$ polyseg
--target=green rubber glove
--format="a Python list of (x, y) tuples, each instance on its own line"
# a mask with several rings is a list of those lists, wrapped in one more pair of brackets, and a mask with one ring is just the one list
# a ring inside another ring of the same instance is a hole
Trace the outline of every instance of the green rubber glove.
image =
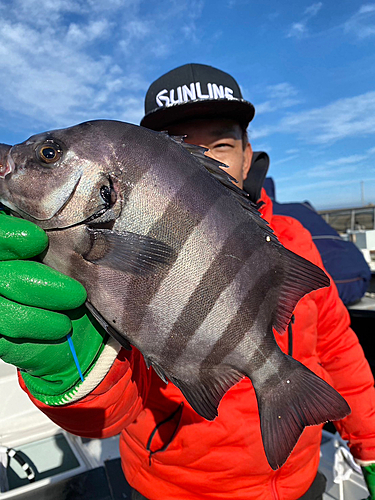
[(94, 365), (104, 346), (106, 335), (103, 330), (82, 305), (86, 299), (86, 291), (80, 283), (38, 262), (27, 260), (40, 254), (48, 245), (48, 238), (44, 231), (30, 222), (0, 213), (0, 358), (18, 367), (29, 391), (39, 400), (52, 406), (67, 403), (67, 395), (73, 394), (82, 383), (68, 340), (67, 335), (71, 337), (84, 378)]
[(366, 500), (375, 500), (375, 464), (370, 464), (372, 465), (362, 467), (361, 466), (364, 477), (367, 486), (370, 494), (367, 498)]

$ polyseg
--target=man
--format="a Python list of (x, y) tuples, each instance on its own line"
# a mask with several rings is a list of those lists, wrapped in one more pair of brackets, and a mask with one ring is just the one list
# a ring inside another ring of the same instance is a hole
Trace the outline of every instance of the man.
[[(117, 344), (109, 340), (91, 318), (78, 309), (61, 314), (85, 301), (79, 285), (40, 264), (23, 260), (41, 252), (46, 244), (44, 233), (31, 224), (2, 215), (0, 219), (0, 256), (6, 265), (0, 268), (0, 276), (15, 293), (0, 301), (1, 325), (0, 356), (22, 369), (20, 383), (37, 406), (53, 420), (70, 432), (89, 437), (107, 437), (121, 432), (120, 447), (123, 467), (127, 480), (138, 491), (133, 498), (156, 500), (183, 499), (285, 500), (322, 498), (324, 482), (318, 472), (321, 426), (307, 427), (284, 466), (275, 472), (269, 467), (262, 447), (256, 398), (250, 380), (244, 379), (227, 392), (219, 406), (219, 416), (212, 422), (205, 421), (191, 409), (178, 389), (170, 383), (166, 386), (152, 370), (147, 370), (140, 352), (119, 350)], [(375, 461), (375, 398), (372, 375), (356, 337), (349, 327), (348, 315), (333, 285), (305, 296), (296, 307), (292, 329), (275, 337), (282, 350), (288, 352), (333, 385), (347, 399), (353, 413), (336, 425), (342, 436), (350, 442), (352, 453), (370, 475)], [(208, 66), (194, 64), (177, 68), (152, 84), (146, 96), (146, 114), (141, 123), (146, 127), (186, 136), (186, 140), (209, 148), (207, 154), (229, 165), (229, 170), (241, 187), (244, 177), (251, 175), (251, 148), (245, 131), (254, 114), (253, 106), (242, 98), (238, 85), (231, 76)], [(321, 260), (307, 231), (295, 220), (272, 214), (272, 204), (263, 191), (260, 201), (262, 213), (284, 245), (321, 266)], [(70, 332), (74, 338), (85, 381), (80, 383), (73, 361), (69, 361), (66, 335)], [(62, 283), (72, 299), (70, 308), (65, 295), (56, 291), (55, 283)], [(27, 278), (19, 285), (20, 274)]]

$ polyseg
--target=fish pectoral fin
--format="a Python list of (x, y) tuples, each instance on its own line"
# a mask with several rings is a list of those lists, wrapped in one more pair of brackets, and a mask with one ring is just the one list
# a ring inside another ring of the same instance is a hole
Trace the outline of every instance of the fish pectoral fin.
[(106, 266), (113, 269), (138, 275), (146, 275), (156, 271), (172, 262), (175, 257), (175, 252), (170, 246), (163, 242), (148, 236), (138, 234), (125, 231), (118, 232), (108, 229), (86, 227), (90, 237), (90, 249), (82, 256), (86, 260), (98, 265)]
[(179, 388), (188, 402), (197, 413), (207, 420), (214, 420), (218, 414), (217, 409), (221, 400), (224, 395), (231, 387), (242, 379), (244, 375), (234, 369), (230, 368), (220, 367), (221, 372), (217, 373), (207, 370), (203, 375), (201, 372), (199, 378), (196, 378), (194, 382), (178, 379), (174, 377), (168, 377), (174, 385)]
[(290, 321), (294, 310), (298, 302), (303, 296), (312, 291), (330, 285), (330, 280), (323, 270), (311, 262), (281, 246), (279, 248), (286, 272), (282, 287), (281, 286), (275, 320), (273, 325), (280, 335), (283, 333), (287, 327)]
[(253, 379), (253, 384), (257, 397), (260, 417), (262, 438), (266, 456), (271, 468), (275, 470), (283, 465), (292, 451), (305, 427), (342, 419), (350, 413), (350, 408), (343, 397), (326, 382), (300, 363), (292, 358), (285, 355), (286, 373), (290, 373), (274, 385), (274, 379), (271, 387), (267, 387), (265, 383), (263, 388), (257, 387)]

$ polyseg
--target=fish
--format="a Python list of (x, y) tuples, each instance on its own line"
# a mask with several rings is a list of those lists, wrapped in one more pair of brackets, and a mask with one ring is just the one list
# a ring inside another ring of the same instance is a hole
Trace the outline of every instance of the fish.
[(15, 215), (33, 222), (45, 230), (49, 238), (48, 250), (43, 257), (43, 262), (81, 282), (87, 290), (87, 308), (111, 336), (127, 349), (136, 348), (142, 353), (147, 367), (152, 367), (162, 380), (179, 388), (189, 404), (203, 419), (214, 420), (218, 414), (220, 401), (230, 388), (246, 376), (251, 380), (257, 399), (264, 450), (270, 467), (275, 470), (284, 464), (305, 427), (343, 418), (350, 413), (349, 405), (337, 391), (298, 361), (283, 353), (276, 342), (273, 329), (281, 334), (286, 330), (297, 303), (306, 293), (330, 285), (330, 280), (322, 269), (285, 248), (249, 198), (233, 181), (222, 164), (208, 157), (204, 148), (185, 143), (182, 138), (113, 120), (93, 120), (70, 127), (37, 134), (17, 145), (0, 144), (0, 201)]

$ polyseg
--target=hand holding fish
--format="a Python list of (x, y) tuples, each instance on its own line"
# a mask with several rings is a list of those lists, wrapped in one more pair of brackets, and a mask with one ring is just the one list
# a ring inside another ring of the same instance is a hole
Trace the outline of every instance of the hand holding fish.
[[(79, 362), (83, 371), (90, 365), (103, 344), (103, 334), (99, 326), (95, 327), (84, 307), (80, 307), (86, 299), (86, 293), (82, 285), (76, 281), (40, 263), (29, 260), (42, 252), (47, 245), (48, 239), (44, 231), (30, 222), (0, 213), (0, 357), (6, 362), (18, 367), (31, 393), (42, 401), (54, 404), (63, 398), (65, 392), (75, 387), (79, 382), (79, 377), (66, 335), (71, 335), (77, 347)], [(90, 339), (85, 346), (81, 346), (83, 339)]]

